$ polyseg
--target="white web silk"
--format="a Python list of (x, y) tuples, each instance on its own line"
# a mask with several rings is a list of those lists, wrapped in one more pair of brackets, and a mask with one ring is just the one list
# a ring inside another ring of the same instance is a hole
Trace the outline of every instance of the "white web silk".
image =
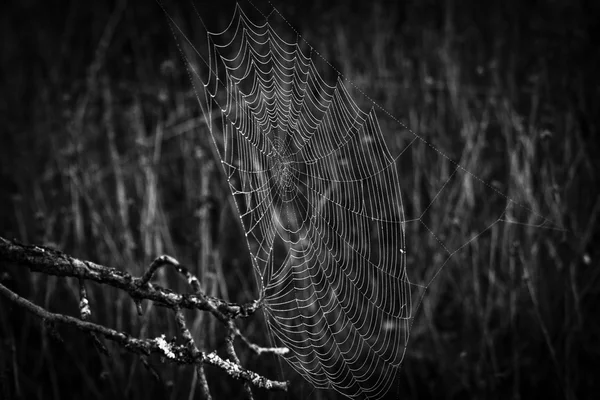
[[(513, 201), (454, 162), (454, 171), (446, 177), (436, 195), (418, 218), (405, 219), (396, 159), (389, 151), (374, 111), (363, 112), (350, 95), (340, 74), (329, 84), (314, 64), (312, 48), (307, 56), (298, 43), (284, 40), (267, 21), (261, 25), (253, 24), (238, 5), (229, 26), (221, 33), (208, 32), (207, 56), (202, 55), (171, 18), (175, 34), (181, 33), (184, 40), (181, 49), (234, 199), (246, 237), (269, 330), (275, 346), (287, 347), (290, 351), (285, 357), (289, 364), (317, 388), (332, 388), (352, 398), (379, 398), (384, 396), (395, 382), (407, 346), (412, 319), (411, 288), (406, 269), (405, 224), (412, 222), (421, 224), (448, 256), (430, 279), (434, 278), (453, 255), (495, 224), (506, 219), (506, 211)], [(425, 215), (449, 182), (460, 174), (479, 181), (506, 203), (496, 219), (465, 242), (444, 241), (425, 222)], [(411, 130), (414, 137), (407, 148), (420, 141), (443, 157), (450, 159)]]
[(410, 286), (406, 272), (404, 218), (399, 181), (394, 159), (387, 148), (374, 111), (366, 113), (358, 108), (340, 78), (331, 86), (320, 75), (310, 57), (303, 53), (298, 43), (285, 42), (268, 24), (253, 25), (238, 5), (230, 25), (221, 33), (208, 33), (208, 57), (202, 57), (205, 66), (194, 66), (187, 57), (194, 85), (215, 142), (247, 239), (271, 336), (276, 345), (289, 348), (288, 362), (317, 388), (333, 388), (348, 396), (376, 398), (383, 395), (394, 381), (408, 341), (411, 312)]

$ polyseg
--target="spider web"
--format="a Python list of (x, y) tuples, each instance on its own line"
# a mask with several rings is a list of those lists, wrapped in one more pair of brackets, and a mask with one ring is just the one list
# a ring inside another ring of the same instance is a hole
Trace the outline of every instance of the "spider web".
[[(210, 32), (206, 27), (207, 41), (205, 51), (199, 51), (168, 14), (174, 34), (181, 37), (181, 50), (230, 188), (245, 233), (263, 308), (274, 345), (288, 348), (287, 362), (316, 388), (332, 388), (347, 396), (357, 398), (382, 398), (394, 383), (407, 347), (413, 316), (413, 303), (421, 301), (424, 292), (451, 257), (499, 222), (513, 221), (511, 210), (515, 202), (456, 163), (373, 101), (335, 69), (292, 28), (291, 41), (279, 35), (268, 21), (273, 15), (286, 21), (275, 7), (268, 15), (262, 13), (264, 24), (253, 23), (238, 4), (228, 27), (223, 32)], [(439, 189), (419, 216), (405, 218), (400, 181), (401, 157), (407, 149), (422, 144), (437, 157), (447, 158), (452, 169), (441, 175)], [(434, 203), (456, 201), (456, 187), (462, 188), (476, 183), (493, 194), (500, 206), (495, 219), (484, 222), (464, 240), (464, 236), (452, 236), (447, 224), (429, 222), (428, 211)], [(438, 266), (421, 284), (410, 283), (407, 273), (406, 224), (418, 224), (441, 250), (445, 258), (435, 261)], [(410, 135), (400, 156), (392, 156), (380, 127), (376, 109)], [(358, 90), (371, 104), (371, 109), (363, 112), (350, 93)], [(537, 217), (539, 227), (549, 222), (526, 208), (525, 213)]]

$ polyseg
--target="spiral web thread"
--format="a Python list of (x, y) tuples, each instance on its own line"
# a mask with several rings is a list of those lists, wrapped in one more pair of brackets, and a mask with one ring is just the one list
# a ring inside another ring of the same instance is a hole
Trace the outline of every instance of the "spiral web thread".
[[(447, 157), (371, 100), (374, 106), (369, 112), (362, 111), (351, 97), (342, 75), (338, 73), (336, 81), (328, 84), (317, 69), (315, 62), (320, 56), (309, 44), (307, 54), (302, 49), (303, 40), (296, 31), (296, 42), (286, 41), (274, 31), (266, 16), (264, 25), (252, 23), (238, 4), (229, 25), (223, 32), (212, 33), (207, 30), (207, 55), (202, 55), (171, 18), (174, 35), (183, 37), (181, 49), (230, 187), (247, 240), (267, 322), (274, 345), (288, 348), (287, 362), (316, 388), (332, 388), (351, 398), (382, 398), (393, 384), (405, 353), (412, 321), (411, 286), (425, 290), (429, 285), (414, 285), (409, 282), (406, 269), (405, 225), (419, 222), (437, 240), (448, 256), (431, 279), (435, 277), (450, 258), (494, 224), (507, 220), (505, 213), (513, 201), (455, 163), (455, 169), (439, 188), (438, 196), (460, 172), (480, 181), (506, 202), (506, 207), (496, 220), (471, 237), (466, 243), (447, 243), (427, 226), (424, 218), (429, 205), (418, 218), (405, 219), (396, 158), (390, 154), (375, 113), (377, 107), (415, 136), (407, 147), (420, 140), (442, 156)], [(284, 19), (274, 7), (269, 15), (276, 13)], [(429, 204), (439, 200), (437, 194)]]

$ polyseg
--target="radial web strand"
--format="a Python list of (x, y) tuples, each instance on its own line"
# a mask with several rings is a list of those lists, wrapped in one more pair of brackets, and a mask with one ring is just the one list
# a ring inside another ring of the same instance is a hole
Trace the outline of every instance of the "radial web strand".
[[(289, 348), (288, 363), (317, 388), (331, 388), (353, 398), (382, 398), (395, 382), (406, 350), (413, 314), (411, 289), (427, 287), (410, 284), (407, 269), (406, 226), (410, 223), (420, 224), (447, 254), (434, 276), (453, 255), (494, 224), (505, 219), (513, 201), (500, 193), (502, 212), (465, 242), (458, 243), (431, 226), (427, 216), (429, 205), (415, 218), (405, 218), (399, 175), (401, 164), (389, 151), (375, 111), (378, 106), (373, 101), (371, 110), (362, 111), (351, 94), (355, 89), (335, 70), (331, 79), (316, 66), (321, 57), (294, 31), (285, 38), (279, 35), (263, 13), (264, 24), (252, 22), (238, 4), (228, 27), (218, 34), (207, 30), (207, 42), (203, 52), (183, 34), (176, 23), (172, 24), (220, 159), (245, 233), (265, 316), (274, 345)], [(455, 163), (453, 169), (444, 174), (436, 196), (429, 203), (447, 201), (452, 195), (448, 188), (456, 179), (479, 179)], [(406, 148), (424, 140), (409, 130), (413, 136)], [(445, 156), (435, 148), (436, 156)]]

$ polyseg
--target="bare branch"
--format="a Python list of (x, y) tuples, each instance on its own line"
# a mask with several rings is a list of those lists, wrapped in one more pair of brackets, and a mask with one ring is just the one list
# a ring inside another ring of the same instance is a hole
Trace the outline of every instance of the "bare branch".
[(258, 346), (257, 344), (253, 343), (247, 338), (246, 338), (238, 329), (236, 333), (247, 346), (249, 348), (257, 355), (268, 354), (273, 354), (277, 355), (282, 356), (288, 353), (290, 349), (283, 347), (266, 347)]
[[(57, 250), (41, 246), (23, 244), (0, 238), (0, 261), (9, 262), (27, 266), (30, 270), (50, 275), (79, 278), (105, 284), (125, 291), (134, 299), (147, 299), (170, 308), (177, 306), (181, 308), (194, 309), (211, 312), (222, 322), (229, 318), (233, 319), (252, 315), (260, 306), (258, 301), (243, 305), (226, 302), (220, 299), (200, 293), (196, 294), (179, 294), (148, 282), (157, 267), (151, 272), (147, 272), (140, 278), (135, 278), (128, 273), (118, 269), (102, 266), (89, 261), (79, 260)], [(175, 260), (168, 256), (160, 256), (158, 265), (168, 263), (168, 259)]]
[(138, 283), (141, 287), (150, 281), (155, 273), (158, 269), (164, 266), (170, 265), (174, 267), (177, 271), (187, 279), (188, 283), (192, 288), (196, 294), (202, 294), (201, 286), (198, 279), (192, 274), (184, 267), (180, 265), (178, 261), (172, 257), (165, 255), (163, 255), (154, 260), (146, 271), (139, 280)]
[[(82, 319), (66, 315), (53, 313), (21, 297), (0, 283), (0, 294), (18, 306), (43, 319), (46, 324), (51, 327), (58, 323), (68, 324), (92, 335), (94, 341), (101, 351), (107, 353), (106, 349), (96, 335), (100, 335), (119, 344), (130, 351), (141, 355), (144, 361), (146, 356), (157, 354), (164, 360), (172, 363), (193, 365), (196, 371), (201, 391), (205, 398), (210, 399), (210, 395), (202, 364), (212, 365), (219, 368), (232, 377), (243, 381), (249, 398), (252, 398), (251, 386), (272, 390), (287, 390), (288, 382), (273, 381), (241, 366), (233, 345), (234, 336), (240, 336), (245, 343), (258, 354), (268, 351), (253, 344), (240, 333), (234, 322), (235, 318), (251, 316), (262, 304), (258, 301), (243, 305), (227, 302), (202, 293), (199, 280), (176, 260), (169, 256), (162, 256), (156, 259), (139, 278), (134, 277), (126, 272), (75, 258), (54, 249), (10, 241), (0, 237), (0, 265), (11, 263), (23, 265), (33, 271), (55, 276), (77, 278), (79, 283), (79, 312)], [(87, 294), (86, 279), (120, 289), (128, 293), (139, 307), (142, 300), (151, 300), (174, 311), (176, 321), (183, 344), (179, 345), (162, 335), (153, 339), (140, 339), (104, 326), (88, 321), (92, 313)], [(192, 309), (210, 312), (227, 327), (226, 348), (230, 360), (221, 359), (214, 351), (208, 354), (198, 349), (188, 328), (182, 309)], [(163, 266), (171, 266), (185, 278), (194, 292), (193, 294), (179, 294), (150, 282), (156, 271)], [(275, 354), (285, 354), (286, 349), (273, 349)]]

